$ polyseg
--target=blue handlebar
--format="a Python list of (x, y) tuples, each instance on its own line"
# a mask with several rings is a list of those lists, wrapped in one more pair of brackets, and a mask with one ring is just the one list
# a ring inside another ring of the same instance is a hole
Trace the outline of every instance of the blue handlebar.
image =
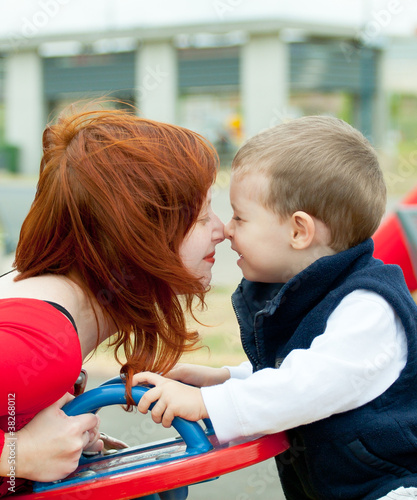
[[(125, 392), (126, 386), (122, 383), (113, 383), (107, 384), (88, 391), (77, 397), (62, 408), (67, 415), (72, 416), (90, 412), (95, 412), (104, 406), (126, 404)], [(185, 420), (176, 416), (173, 420), (172, 425), (182, 437), (187, 447), (186, 450), (187, 454), (197, 454), (204, 453), (212, 449), (213, 447), (202, 429), (198, 423)], [(141, 398), (150, 388), (139, 386), (132, 387), (132, 397), (137, 405)]]

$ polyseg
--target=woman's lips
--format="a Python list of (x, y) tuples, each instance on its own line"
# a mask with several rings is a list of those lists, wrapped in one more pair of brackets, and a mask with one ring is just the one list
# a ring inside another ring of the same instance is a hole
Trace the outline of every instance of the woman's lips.
[(203, 260), (205, 260), (207, 262), (214, 264), (215, 260), (214, 258), (215, 252), (213, 252), (211, 253), (206, 256), (205, 256)]

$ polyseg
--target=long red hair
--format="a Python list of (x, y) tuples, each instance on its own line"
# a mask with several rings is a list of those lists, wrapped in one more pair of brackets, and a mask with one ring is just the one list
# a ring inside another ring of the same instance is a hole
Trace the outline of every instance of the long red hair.
[(79, 284), (90, 297), (97, 299), (106, 317), (114, 321), (118, 331), (114, 340), (116, 358), (121, 347), (127, 359), (121, 370), (126, 376), (129, 393), (133, 373), (144, 370), (165, 372), (172, 368), (184, 351), (194, 348), (198, 340), (197, 331), (187, 331), (184, 311), (178, 295), (185, 297), (185, 311), (191, 311), (191, 304), (195, 295), (204, 303), (205, 286), (184, 267), (179, 256), (179, 248), (185, 236), (195, 223), (208, 191), (215, 178), (218, 158), (214, 148), (198, 134), (181, 127), (140, 118), (129, 112), (117, 110), (83, 112), (60, 117), (56, 124), (47, 127), (43, 136), (43, 155), (35, 200), (23, 224), (16, 252), (15, 266), (23, 279), (47, 273), (76, 276)]

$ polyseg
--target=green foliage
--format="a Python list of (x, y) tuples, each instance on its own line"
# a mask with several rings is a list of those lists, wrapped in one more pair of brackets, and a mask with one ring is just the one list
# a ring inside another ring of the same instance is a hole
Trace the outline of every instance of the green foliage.
[(346, 93), (342, 93), (341, 106), (340, 110), (337, 117), (352, 125), (354, 124), (353, 121), (354, 119), (353, 114), (354, 106), (353, 99), (353, 95), (351, 94)]
[(4, 142), (5, 140), (5, 115), (4, 104), (0, 102), (0, 144)]
[(7, 171), (11, 173), (18, 173), (19, 148), (13, 145), (4, 143), (0, 143), (0, 170)]
[(417, 138), (417, 95), (397, 94), (392, 94), (390, 101), (390, 114), (392, 127), (400, 132), (401, 136), (401, 141), (407, 142), (408, 141), (415, 141)]

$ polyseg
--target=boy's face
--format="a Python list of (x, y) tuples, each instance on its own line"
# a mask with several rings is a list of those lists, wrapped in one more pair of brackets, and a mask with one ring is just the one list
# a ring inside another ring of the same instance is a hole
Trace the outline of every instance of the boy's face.
[(290, 244), (292, 230), (289, 218), (282, 222), (276, 213), (262, 206), (262, 196), (266, 191), (268, 184), (268, 179), (263, 173), (254, 174), (232, 175), (230, 189), (230, 200), (233, 210), (233, 217), (225, 227), (225, 235), (231, 242), (231, 248), (239, 254), (238, 265), (242, 270), (244, 277), (250, 281), (275, 283), (276, 282), (286, 282), (297, 273), (295, 269), (294, 252)]

